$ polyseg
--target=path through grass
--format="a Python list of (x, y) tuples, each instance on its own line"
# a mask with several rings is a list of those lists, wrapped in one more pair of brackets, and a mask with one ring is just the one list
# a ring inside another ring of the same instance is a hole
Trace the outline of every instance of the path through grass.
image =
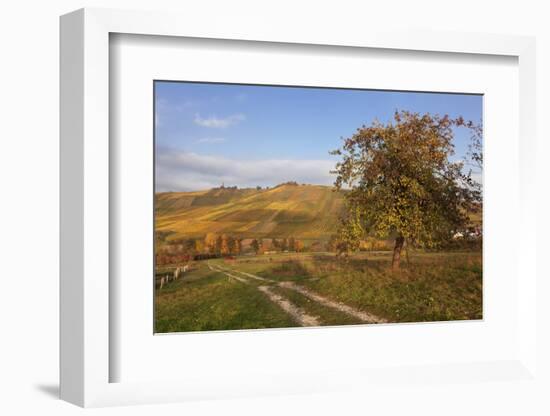
[(196, 262), (194, 270), (182, 279), (170, 283), (156, 293), (156, 332), (169, 332), (288, 327), (301, 325), (301, 321), (273, 301), (273, 295), (277, 295), (317, 321), (318, 325), (334, 325), (357, 324), (365, 321), (307, 296), (296, 288), (303, 288), (330, 301), (380, 318), (389, 322), (414, 322), (471, 319), (480, 319), (482, 315), (482, 270), (480, 253), (416, 253), (411, 256), (411, 264), (404, 264), (400, 272), (392, 272), (389, 268), (390, 254), (382, 253), (362, 253), (347, 260), (339, 260), (327, 253), (284, 254), (240, 257), (232, 261), (213, 260), (209, 269), (207, 262)]

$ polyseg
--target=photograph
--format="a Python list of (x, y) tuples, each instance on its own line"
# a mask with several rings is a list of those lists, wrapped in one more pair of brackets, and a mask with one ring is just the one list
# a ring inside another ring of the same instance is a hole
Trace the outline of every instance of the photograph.
[(155, 80), (153, 84), (154, 160), (154, 333), (161, 333), (477, 320), (483, 319), (483, 94), (270, 85), (263, 85)]

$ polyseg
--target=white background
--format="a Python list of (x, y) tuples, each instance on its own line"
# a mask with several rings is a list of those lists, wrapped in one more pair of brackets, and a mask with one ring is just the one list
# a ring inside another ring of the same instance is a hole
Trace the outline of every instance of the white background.
[[(517, 59), (499, 57), (447, 56), (438, 60), (433, 54), (390, 51), (293, 46), (189, 40), (172, 40), (168, 47), (162, 38), (121, 35), (113, 37), (111, 55), (111, 114), (116, 122), (111, 135), (112, 179), (111, 200), (116, 220), (111, 223), (117, 236), (110, 247), (113, 258), (120, 259), (111, 277), (117, 289), (114, 302), (117, 306), (116, 345), (116, 371), (111, 371), (111, 380), (121, 382), (199, 378), (214, 379), (221, 374), (239, 374), (241, 378), (255, 378), (258, 385), (264, 375), (290, 371), (304, 374), (341, 369), (376, 368), (397, 366), (478, 362), (517, 359), (519, 344), (517, 330), (517, 255), (509, 249), (507, 238), (517, 242), (516, 230), (500, 226), (504, 218), (518, 218), (518, 183), (519, 173), (517, 124), (518, 84)], [(296, 330), (219, 332), (153, 336), (153, 290), (150, 273), (154, 269), (152, 240), (153, 184), (153, 146), (152, 79), (240, 82), (267, 84), (370, 88), (425, 91), (482, 93), (484, 105), (484, 208), (486, 213), (484, 221), (484, 321), (404, 325), (387, 325)], [(507, 251), (507, 261), (502, 263), (500, 253)]]
[[(442, 1), (339, 2), (249, 2), (234, 0), (230, 2), (124, 1), (67, 1), (53, 0), (48, 2), (30, 1), (3, 3), (0, 15), (0, 36), (2, 59), (0, 66), (0, 92), (2, 147), (0, 164), (3, 196), (0, 215), (2, 276), (4, 284), (1, 291), (2, 340), (0, 344), (0, 411), (5, 414), (72, 414), (83, 410), (57, 400), (58, 344), (58, 15), (85, 6), (177, 10), (195, 14), (207, 24), (209, 15), (221, 13), (234, 20), (243, 15), (268, 15), (281, 22), (282, 31), (287, 24), (304, 26), (325, 24), (331, 31), (345, 25), (374, 25), (389, 22), (393, 25), (447, 30), (538, 35), (538, 112), (540, 201), (539, 206), (539, 245), (548, 233), (547, 205), (548, 171), (542, 168), (548, 156), (550, 131), (544, 115), (550, 113), (550, 44), (549, 13), (543, 9), (544, 2), (484, 2), (465, 0), (444, 5)], [(463, 383), (414, 388), (390, 385), (373, 395), (366, 391), (362, 397), (344, 392), (323, 395), (189, 403), (185, 404), (93, 410), (102, 414), (148, 414), (154, 411), (165, 414), (278, 414), (282, 413), (353, 414), (415, 414), (549, 414), (548, 401), (541, 390), (533, 389), (529, 382), (519, 385), (503, 383)], [(549, 302), (540, 302), (541, 327), (549, 328)], [(545, 350), (550, 351), (548, 330), (538, 335)], [(539, 353), (540, 366), (548, 376), (548, 358)], [(540, 255), (539, 273), (549, 276), (548, 268)], [(543, 280), (538, 289), (540, 294), (549, 293), (549, 282)]]

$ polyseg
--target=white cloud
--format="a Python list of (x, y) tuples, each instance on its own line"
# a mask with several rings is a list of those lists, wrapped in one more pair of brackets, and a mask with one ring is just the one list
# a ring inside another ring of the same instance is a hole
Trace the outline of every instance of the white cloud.
[(483, 174), (480, 172), (472, 172), (471, 175), (472, 179), (476, 182), (481, 185), (483, 185)]
[(223, 118), (217, 118), (216, 116), (212, 116), (207, 118), (202, 118), (198, 112), (195, 116), (194, 122), (199, 125), (204, 127), (215, 128), (226, 128), (232, 125), (238, 124), (240, 122), (245, 120), (245, 116), (242, 114), (236, 114)]
[(222, 143), (226, 141), (226, 139), (225, 138), (217, 137), (204, 137), (206, 138), (201, 138), (197, 140), (197, 143)]
[(159, 149), (156, 158), (156, 191), (184, 191), (208, 189), (219, 186), (222, 182), (229, 186), (235, 185), (239, 187), (271, 186), (288, 181), (296, 181), (300, 183), (327, 185), (332, 185), (335, 177), (329, 173), (334, 167), (334, 162), (327, 160), (301, 160), (279, 159), (253, 160), (238, 160), (217, 156), (210, 156), (170, 149)]

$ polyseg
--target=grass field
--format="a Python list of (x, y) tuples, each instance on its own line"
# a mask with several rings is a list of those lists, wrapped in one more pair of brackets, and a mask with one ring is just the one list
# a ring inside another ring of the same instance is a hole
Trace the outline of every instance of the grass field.
[[(389, 252), (364, 252), (353, 256), (347, 260), (336, 259), (332, 253), (281, 253), (272, 255), (240, 256), (232, 260), (219, 259), (193, 262), (190, 271), (181, 278), (156, 289), (155, 316), (156, 332), (174, 332), (287, 327), (306, 325), (328, 325), (482, 319), (482, 265), (481, 252), (411, 253), (410, 262), (404, 261), (401, 270), (392, 272), (389, 268), (391, 259)], [(165, 274), (168, 270), (159, 270), (159, 275)]]

